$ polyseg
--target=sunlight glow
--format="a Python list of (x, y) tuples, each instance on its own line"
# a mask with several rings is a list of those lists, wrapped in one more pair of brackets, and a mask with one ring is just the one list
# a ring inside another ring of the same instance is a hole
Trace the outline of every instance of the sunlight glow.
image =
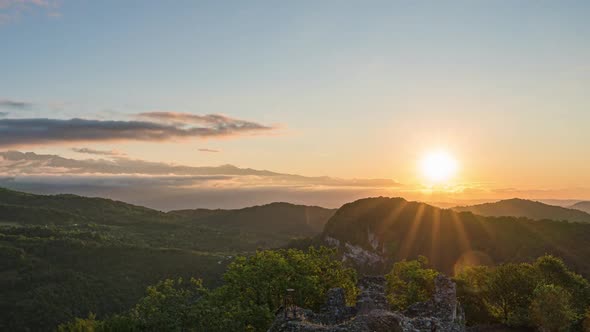
[(457, 162), (450, 154), (442, 150), (435, 151), (428, 154), (424, 157), (421, 163), (421, 170), (423, 175), (427, 180), (437, 184), (449, 181), (456, 173), (458, 166)]

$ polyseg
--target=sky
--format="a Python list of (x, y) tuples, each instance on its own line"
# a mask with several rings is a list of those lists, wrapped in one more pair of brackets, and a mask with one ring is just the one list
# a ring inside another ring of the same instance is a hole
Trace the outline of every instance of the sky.
[[(164, 209), (175, 207), (236, 207), (279, 200), (336, 207), (349, 200), (370, 195), (402, 196), (412, 199), (455, 202), (507, 198), (590, 200), (590, 2), (580, 1), (138, 1), (0, 0), (0, 152), (0, 185), (39, 192), (67, 192), (107, 196)], [(442, 184), (430, 184), (418, 166), (428, 153), (444, 150), (457, 161), (457, 173)], [(159, 204), (157, 198), (136, 198), (145, 184), (170, 198)], [(229, 172), (223, 165), (233, 165), (242, 170), (269, 170), (282, 176)], [(100, 163), (104, 168), (63, 167), (64, 160)], [(158, 164), (160, 173), (145, 171), (145, 163)], [(175, 166), (194, 167), (179, 175)], [(222, 166), (204, 173), (203, 166)], [(122, 162), (135, 168), (118, 169)], [(24, 156), (7, 151), (33, 152)], [(118, 172), (104, 172), (108, 164)]]

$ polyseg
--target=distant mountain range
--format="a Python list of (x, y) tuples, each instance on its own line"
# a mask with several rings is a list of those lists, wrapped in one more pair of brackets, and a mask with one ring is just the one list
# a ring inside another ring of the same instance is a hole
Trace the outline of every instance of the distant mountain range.
[[(487, 203), (469, 206), (458, 207), (452, 208), (457, 211), (467, 211), (484, 216), (505, 216), (524, 217), (537, 220), (546, 219), (561, 221), (564, 220), (574, 222), (579, 222), (590, 223), (590, 214), (584, 211), (584, 204), (579, 203), (581, 208), (571, 207), (573, 208), (567, 208), (559, 206), (550, 205), (536, 201), (515, 198), (491, 203)], [(589, 201), (584, 203), (590, 205)]]
[(232, 209), (278, 201), (295, 202), (299, 204), (338, 207), (345, 202), (362, 197), (378, 195), (390, 189), (404, 186), (393, 179), (350, 179), (325, 176), (307, 176), (227, 165), (213, 166), (191, 166), (134, 159), (120, 155), (109, 156), (99, 155), (91, 159), (79, 159), (65, 158), (58, 155), (13, 151), (0, 151), (0, 186), (14, 190), (43, 194), (71, 193), (84, 196), (94, 196), (110, 198), (165, 211), (203, 207), (227, 208)]
[(338, 246), (346, 259), (363, 264), (369, 262), (373, 270), (381, 265), (389, 268), (393, 261), (416, 258), (419, 254), (428, 257), (434, 267), (447, 273), (452, 273), (462, 266), (468, 264), (493, 264), (510, 261), (529, 261), (541, 255), (552, 254), (562, 257), (572, 266), (585, 275), (590, 275), (590, 264), (587, 259), (590, 255), (590, 224), (511, 217), (488, 217), (476, 215), (470, 212), (461, 212), (451, 209), (441, 209), (424, 203), (407, 201), (402, 198), (390, 198), (381, 197), (362, 199), (345, 205), (338, 210), (326, 225), (322, 236), (323, 242)]
[(590, 213), (590, 201), (581, 201), (583, 202), (579, 202), (569, 207), (572, 209), (574, 209), (586, 212), (586, 213)]
[(37, 195), (0, 188), (0, 224), (41, 225), (53, 224), (58, 225), (89, 224), (142, 227), (151, 225), (168, 228), (189, 228), (193, 231), (198, 227), (208, 230), (219, 230), (243, 238), (271, 246), (279, 246), (285, 244), (292, 238), (311, 237), (321, 233), (325, 224), (335, 211), (315, 206), (296, 205), (288, 203), (276, 203), (233, 210), (215, 209), (217, 210), (201, 209), (171, 211), (167, 213), (118, 201), (101, 198), (92, 198), (68, 194), (54, 195)]

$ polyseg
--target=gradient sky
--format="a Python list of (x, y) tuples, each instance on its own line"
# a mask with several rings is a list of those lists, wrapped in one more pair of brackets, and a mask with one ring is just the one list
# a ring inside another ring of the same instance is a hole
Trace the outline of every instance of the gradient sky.
[(590, 19), (590, 1), (148, 1), (84, 1), (0, 0), (0, 119), (82, 119), (131, 121), (140, 113), (159, 112), (218, 114), (272, 128), (217, 136), (141, 141), (123, 139), (87, 142), (78, 140), (8, 146), (0, 150), (31, 151), (77, 159), (92, 157), (70, 149), (116, 150), (134, 159), (195, 166), (227, 164), (308, 176), (393, 179), (416, 189), (424, 183), (416, 165), (426, 152), (442, 148), (456, 156), (461, 168), (452, 183), (469, 199), (471, 190), (494, 189), (472, 197), (514, 195), (542, 198), (590, 199)]

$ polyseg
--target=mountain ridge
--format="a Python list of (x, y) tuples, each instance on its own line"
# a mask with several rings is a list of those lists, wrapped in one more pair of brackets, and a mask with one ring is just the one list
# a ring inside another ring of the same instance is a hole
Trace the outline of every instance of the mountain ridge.
[(570, 209), (574, 209), (582, 211), (590, 214), (590, 201), (582, 201), (569, 206)]
[(518, 198), (502, 200), (496, 202), (486, 203), (468, 206), (463, 206), (453, 207), (454, 210), (463, 212), (467, 211), (484, 216), (492, 216), (499, 217), (503, 216), (524, 217), (536, 220), (546, 219), (555, 220), (566, 220), (572, 222), (579, 222), (590, 223), (590, 214), (583, 211), (559, 206), (551, 205), (536, 201)]
[(379, 270), (380, 266), (389, 266), (392, 262), (407, 259), (414, 259), (421, 255), (428, 257), (433, 267), (451, 275), (464, 265), (477, 264), (492, 265), (503, 262), (529, 261), (544, 254), (553, 254), (563, 258), (584, 275), (590, 275), (590, 265), (586, 259), (590, 252), (590, 224), (547, 220), (536, 220), (520, 217), (487, 217), (451, 209), (441, 209), (424, 203), (408, 201), (402, 198), (374, 197), (359, 200), (343, 205), (327, 223), (321, 236), (325, 243), (330, 243), (338, 247), (352, 262), (357, 258), (375, 263), (369, 270)]

